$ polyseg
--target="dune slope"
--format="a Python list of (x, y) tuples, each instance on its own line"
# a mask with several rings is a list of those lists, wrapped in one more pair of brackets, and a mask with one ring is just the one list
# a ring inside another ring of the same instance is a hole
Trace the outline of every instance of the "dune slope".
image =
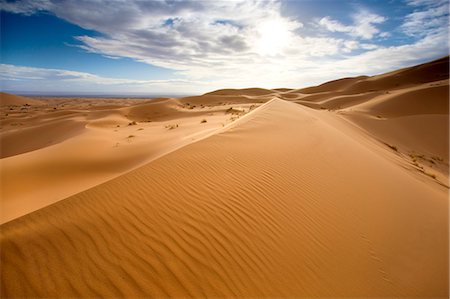
[(399, 164), (395, 154), (351, 132), (341, 120), (331, 116), (322, 118), (322, 112), (280, 100), (273, 100), (244, 117), (219, 133), (170, 153), (140, 168), (52, 205), (1, 226), (2, 297), (290, 297), (448, 297), (448, 210), (447, 189), (430, 180), (420, 180)]
[(434, 177), (442, 184), (448, 187), (449, 158), (449, 56), (419, 65), (369, 77), (363, 76), (352, 78), (347, 78), (331, 81), (318, 86), (278, 93), (281, 98), (315, 109), (326, 110), (339, 115), (366, 133), (368, 138), (393, 149), (403, 158), (409, 168), (413, 168), (418, 172)]
[(0, 93), (0, 106), (8, 106), (33, 105), (41, 105), (44, 103), (40, 101), (35, 99), (31, 99), (26, 97), (19, 96), (7, 93), (1, 92)]
[[(76, 102), (70, 105), (67, 110), (55, 110), (50, 107), (50, 112), (40, 111), (28, 111), (16, 116), (8, 116), (10, 124), (21, 122), (20, 126), (5, 125), (0, 133), (0, 172), (1, 195), (0, 208), (0, 223), (4, 223), (109, 180), (144, 164), (175, 149), (207, 136), (249, 111), (251, 104), (234, 106), (233, 113), (226, 113), (230, 106), (187, 108), (174, 99), (162, 99), (130, 106), (101, 109), (95, 107), (91, 109), (75, 110), (76, 106), (82, 104)], [(95, 100), (99, 106), (105, 100)]]

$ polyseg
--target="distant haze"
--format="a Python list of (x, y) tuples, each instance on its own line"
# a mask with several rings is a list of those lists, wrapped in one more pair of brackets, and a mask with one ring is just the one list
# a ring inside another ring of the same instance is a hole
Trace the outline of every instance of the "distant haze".
[(33, 92), (11, 91), (5, 91), (5, 92), (17, 95), (32, 97), (75, 97), (98, 98), (160, 98), (178, 98), (195, 95), (193, 94), (175, 94), (153, 93), (104, 93), (100, 92), (94, 93), (72, 92)]

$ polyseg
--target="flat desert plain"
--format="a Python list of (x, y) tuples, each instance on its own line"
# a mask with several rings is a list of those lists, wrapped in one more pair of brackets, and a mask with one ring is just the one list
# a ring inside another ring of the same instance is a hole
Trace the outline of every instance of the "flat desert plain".
[(1, 93), (1, 297), (78, 297), (189, 298), (198, 297), (297, 298), (304, 297), (449, 298), (448, 222), (449, 202), (449, 61), (446, 57), (425, 64), (371, 77), (346, 78), (303, 89), (226, 89), (184, 98), (136, 99), (30, 98)]

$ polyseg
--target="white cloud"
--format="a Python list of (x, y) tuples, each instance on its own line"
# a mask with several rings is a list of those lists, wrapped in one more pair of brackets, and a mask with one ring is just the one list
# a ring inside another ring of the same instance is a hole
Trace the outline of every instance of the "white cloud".
[(406, 2), (410, 5), (417, 7), (413, 13), (407, 15), (404, 22), (401, 26), (401, 28), (407, 35), (414, 36), (424, 36), (436, 33), (441, 31), (448, 32), (449, 16), (449, 5), (448, 1), (442, 1), (436, 0), (432, 1), (424, 0), (415, 0)]
[(406, 45), (386, 47), (381, 47), (372, 51), (369, 51), (359, 55), (335, 62), (334, 67), (339, 68), (343, 73), (364, 74), (371, 75), (409, 66), (440, 57), (444, 56), (447, 50), (445, 44), (448, 38), (445, 33), (440, 33), (438, 34), (430, 35), (422, 39), (415, 43)]
[(439, 6), (448, 2), (448, 0), (407, 0), (405, 1), (408, 5), (417, 6)]
[(114, 78), (104, 77), (84, 72), (80, 72), (68, 70), (28, 67), (5, 64), (0, 64), (0, 78), (2, 81), (2, 89), (7, 90), (46, 91), (60, 91), (64, 92), (81, 90), (83, 91), (96, 90), (100, 86), (109, 91), (119, 91), (123, 92), (130, 91), (142, 92), (146, 91), (163, 92), (170, 92), (172, 88), (181, 88), (188, 92), (193, 90), (189, 86), (200, 86), (204, 83), (181, 79), (159, 80), (134, 80), (123, 78)]
[(382, 32), (374, 25), (380, 24), (386, 21), (385, 17), (369, 12), (365, 10), (362, 10), (352, 16), (353, 21), (353, 25), (345, 25), (338, 21), (333, 19), (328, 16), (321, 18), (318, 23), (319, 25), (332, 32), (340, 32), (347, 33), (354, 37), (365, 39), (372, 39), (373, 37), (378, 35), (382, 37), (387, 37), (387, 32)]
[(52, 6), (52, 5), (51, 1), (47, 0), (21, 0), (23, 1), (10, 2), (4, 1), (0, 2), (0, 10), (9, 11), (9, 12), (25, 14), (26, 15), (30, 15), (36, 12), (37, 11), (46, 10), (50, 10)]

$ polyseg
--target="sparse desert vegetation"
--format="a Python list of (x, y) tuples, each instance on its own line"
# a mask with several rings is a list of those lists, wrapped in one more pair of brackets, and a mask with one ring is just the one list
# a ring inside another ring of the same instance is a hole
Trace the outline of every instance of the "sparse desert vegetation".
[(172, 130), (177, 128), (180, 126), (177, 124), (171, 124), (167, 125), (164, 127), (170, 130)]
[(245, 112), (243, 111), (242, 110), (231, 107), (229, 108), (225, 111), (225, 113), (233, 115), (239, 115)]

